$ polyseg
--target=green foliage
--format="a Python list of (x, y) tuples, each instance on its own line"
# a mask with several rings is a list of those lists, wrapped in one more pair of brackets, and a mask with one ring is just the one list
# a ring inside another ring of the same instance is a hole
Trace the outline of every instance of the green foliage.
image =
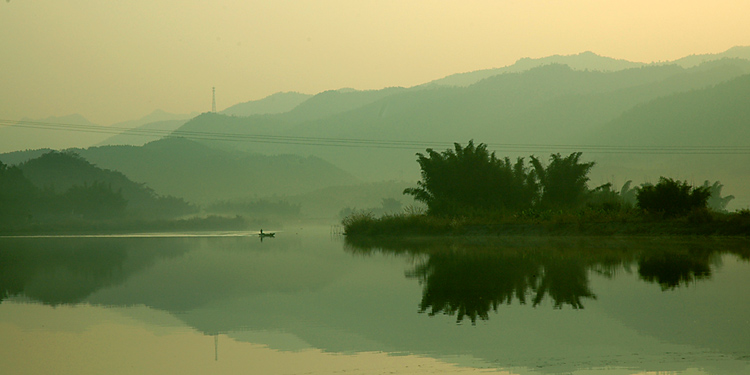
[(732, 195), (721, 197), (723, 186), (718, 180), (712, 184), (707, 180), (703, 183), (703, 188), (707, 188), (710, 192), (710, 196), (708, 199), (707, 204), (710, 209), (717, 212), (727, 212), (726, 207), (730, 201), (736, 198)]
[(563, 158), (559, 153), (550, 155), (550, 164), (545, 168), (537, 157), (531, 156), (531, 163), (539, 180), (542, 193), (539, 205), (543, 208), (551, 208), (555, 207), (564, 208), (574, 207), (580, 205), (583, 201), (588, 190), (586, 183), (589, 181), (588, 174), (595, 162), (584, 163), (580, 163), (582, 152), (577, 152)]
[(520, 210), (531, 207), (536, 197), (536, 184), (533, 174), (525, 167), (522, 157), (512, 164), (509, 158), (499, 159), (493, 153), (489, 153), (485, 144), (474, 145), (471, 140), (465, 148), (456, 142), (453, 150), (449, 149), (441, 153), (427, 148), (427, 155), (417, 153), (423, 179), (417, 183), (417, 187), (404, 189), (404, 194), (408, 194), (427, 205), (429, 213), (435, 215), (459, 215), (469, 213), (515, 210)]
[(587, 200), (587, 207), (595, 209), (600, 209), (604, 211), (613, 211), (618, 210), (626, 206), (623, 200), (618, 192), (612, 190), (612, 183), (607, 183), (590, 191)]
[(63, 200), (65, 208), (74, 214), (89, 218), (108, 218), (122, 216), (127, 205), (127, 201), (122, 194), (122, 190), (113, 191), (112, 186), (103, 182), (95, 182), (91, 184), (74, 185), (60, 197)]
[(663, 214), (666, 217), (671, 217), (682, 216), (692, 211), (706, 208), (708, 199), (711, 193), (709, 187), (693, 187), (686, 182), (682, 181), (674, 180), (670, 178), (661, 177), (659, 183), (655, 185), (643, 185), (637, 194), (638, 207), (642, 209), (650, 212)]
[(418, 153), (418, 162), (421, 168), (422, 180), (417, 182), (417, 188), (408, 188), (403, 193), (413, 195), (415, 200), (423, 202), (427, 205), (429, 214), (454, 216), (469, 215), (485, 215), (500, 212), (518, 212), (532, 208), (547, 209), (568, 209), (580, 206), (586, 199), (589, 191), (586, 184), (589, 179), (587, 175), (595, 163), (580, 163), (581, 153), (573, 153), (566, 157), (556, 154), (551, 155), (549, 165), (545, 167), (537, 157), (531, 156), (531, 168), (526, 167), (523, 158), (519, 158), (512, 164), (509, 158), (499, 159), (493, 153), (489, 153), (485, 144), (474, 145), (472, 140), (465, 148), (456, 142), (454, 150), (449, 149), (441, 153), (427, 148), (427, 155)]
[(35, 186), (29, 180), (24, 177), (23, 173), (18, 167), (10, 166), (0, 162), (0, 222), (11, 222), (25, 219), (31, 214), (34, 202), (39, 193)]

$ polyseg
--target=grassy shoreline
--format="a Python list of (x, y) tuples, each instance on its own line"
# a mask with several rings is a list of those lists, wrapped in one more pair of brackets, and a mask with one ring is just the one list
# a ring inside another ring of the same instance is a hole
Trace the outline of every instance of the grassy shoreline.
[(343, 219), (344, 234), (349, 237), (460, 236), (492, 236), (511, 235), (534, 236), (573, 236), (577, 235), (598, 236), (739, 236), (746, 237), (750, 235), (750, 212), (746, 211), (735, 213), (719, 213), (703, 211), (694, 213), (684, 217), (669, 218), (632, 212), (626, 213), (548, 213), (531, 216), (521, 216), (517, 215), (488, 217), (459, 218), (439, 217), (422, 214), (408, 214), (388, 215), (378, 218), (365, 213), (356, 214)]

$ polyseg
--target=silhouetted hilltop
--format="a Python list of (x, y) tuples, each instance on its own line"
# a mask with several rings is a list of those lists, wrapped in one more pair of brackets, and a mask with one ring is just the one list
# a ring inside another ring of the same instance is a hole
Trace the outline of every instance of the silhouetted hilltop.
[(159, 216), (166, 215), (179, 215), (193, 211), (192, 207), (186, 202), (176, 198), (160, 196), (148, 187), (141, 183), (136, 183), (118, 171), (100, 168), (71, 151), (61, 152), (53, 151), (20, 164), (19, 168), (27, 179), (40, 189), (56, 194), (62, 194), (75, 187), (89, 187), (100, 184), (113, 192), (121, 192), (122, 196), (127, 202), (127, 210), (136, 214), (147, 214)]
[(521, 72), (544, 65), (557, 64), (566, 65), (575, 70), (586, 70), (608, 72), (629, 69), (650, 65), (676, 65), (686, 68), (691, 68), (706, 62), (728, 58), (737, 58), (750, 60), (750, 46), (736, 46), (722, 53), (712, 54), (692, 55), (669, 62), (654, 62), (649, 64), (641, 62), (634, 62), (622, 59), (617, 59), (601, 56), (589, 51), (573, 55), (556, 55), (539, 58), (521, 58), (512, 65), (499, 68), (487, 69), (450, 75), (446, 77), (432, 81), (420, 86), (432, 86), (436, 85), (451, 86), (467, 86), (486, 78), (505, 73), (516, 73)]
[(486, 69), (463, 73), (454, 74), (428, 83), (422, 86), (438, 85), (447, 86), (467, 86), (486, 78), (505, 73), (517, 73), (541, 66), (553, 64), (557, 64), (566, 65), (575, 70), (610, 71), (614, 71), (628, 69), (646, 65), (647, 64), (600, 56), (590, 51), (586, 51), (575, 55), (556, 55), (540, 58), (522, 58), (518, 60), (512, 65), (500, 68)]
[(293, 109), (305, 101), (309, 99), (312, 95), (295, 92), (281, 92), (269, 96), (259, 100), (245, 102), (236, 104), (227, 108), (219, 113), (234, 116), (248, 116), (262, 114), (275, 114), (287, 112)]
[(5, 153), (0, 154), (0, 161), (8, 165), (16, 165), (38, 157), (54, 150), (47, 148), (42, 148), (40, 149), (33, 149), (21, 151), (17, 151)]
[(735, 46), (724, 52), (716, 54), (705, 54), (688, 56), (675, 60), (673, 63), (687, 68), (699, 65), (706, 62), (716, 60), (727, 58), (736, 58), (750, 60), (750, 46)]
[(270, 156), (240, 152), (222, 151), (197, 142), (181, 138), (166, 138), (140, 147), (126, 146), (102, 146), (79, 151), (82, 156), (98, 165), (120, 171), (133, 180), (145, 183), (159, 192), (177, 196), (199, 203), (222, 199), (245, 197), (292, 194), (305, 192), (328, 186), (353, 183), (355, 179), (349, 174), (318, 158), (289, 155)]
[(25, 176), (37, 186), (57, 192), (62, 192), (77, 184), (90, 183), (101, 181), (112, 184), (114, 189), (140, 190), (142, 186), (131, 181), (120, 172), (99, 168), (73, 152), (64, 152), (52, 151), (18, 165)]
[(330, 90), (317, 94), (298, 106), (287, 114), (281, 116), (286, 122), (300, 122), (320, 119), (341, 113), (357, 109), (381, 99), (385, 97), (405, 91), (406, 89), (398, 87), (392, 87), (379, 90), (368, 90), (364, 91), (350, 90)]

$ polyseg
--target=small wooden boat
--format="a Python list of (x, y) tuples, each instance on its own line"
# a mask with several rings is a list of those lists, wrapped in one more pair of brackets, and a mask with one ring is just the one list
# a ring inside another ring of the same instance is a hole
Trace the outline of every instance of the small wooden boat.
[(276, 232), (263, 232), (262, 228), (258, 234), (260, 238), (273, 237), (275, 237)]

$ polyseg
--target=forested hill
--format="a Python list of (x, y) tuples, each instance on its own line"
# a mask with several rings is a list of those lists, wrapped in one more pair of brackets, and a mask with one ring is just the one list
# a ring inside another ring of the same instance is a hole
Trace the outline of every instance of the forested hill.
[(192, 212), (194, 208), (186, 202), (180, 199), (157, 194), (151, 189), (143, 184), (134, 182), (120, 172), (101, 168), (94, 165), (77, 154), (70, 151), (64, 152), (52, 151), (38, 157), (27, 161), (18, 166), (24, 177), (39, 189), (53, 195), (71, 194), (71, 190), (86, 192), (84, 197), (77, 197), (88, 201), (92, 204), (97, 204), (97, 194), (101, 199), (102, 193), (109, 198), (120, 194), (126, 202), (125, 208), (131, 213), (137, 215), (162, 216), (174, 216)]
[(99, 166), (119, 171), (136, 181), (145, 183), (158, 192), (184, 198), (191, 202), (202, 203), (218, 200), (304, 193), (328, 186), (352, 184), (357, 180), (349, 174), (319, 158), (288, 155), (264, 155), (235, 151), (222, 151), (191, 140), (180, 138), (166, 138), (140, 147), (128, 146), (108, 146), (77, 150), (83, 157)]
[(604, 139), (607, 144), (654, 146), (739, 146), (750, 147), (750, 73), (704, 89), (678, 93), (656, 99), (634, 107), (603, 126), (599, 134), (592, 134), (592, 138)]

